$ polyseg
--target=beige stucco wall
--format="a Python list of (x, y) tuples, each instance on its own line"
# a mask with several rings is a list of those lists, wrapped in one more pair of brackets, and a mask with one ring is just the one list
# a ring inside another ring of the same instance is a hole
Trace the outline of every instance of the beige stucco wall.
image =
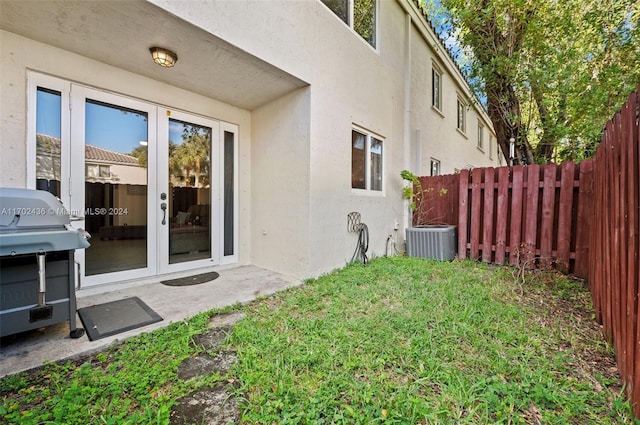
[(303, 277), (308, 275), (309, 261), (309, 218), (310, 200), (309, 173), (310, 89), (305, 87), (259, 108), (252, 113), (252, 142), (251, 169), (252, 173), (251, 196), (251, 233), (252, 261), (255, 265), (285, 272), (294, 276)]

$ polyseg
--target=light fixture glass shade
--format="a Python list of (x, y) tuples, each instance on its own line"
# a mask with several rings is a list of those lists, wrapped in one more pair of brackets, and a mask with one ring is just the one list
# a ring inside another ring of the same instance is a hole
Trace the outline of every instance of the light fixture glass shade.
[(169, 50), (163, 48), (157, 47), (151, 47), (150, 50), (153, 59), (155, 63), (161, 66), (166, 67), (173, 67), (177, 61), (177, 55), (173, 52)]

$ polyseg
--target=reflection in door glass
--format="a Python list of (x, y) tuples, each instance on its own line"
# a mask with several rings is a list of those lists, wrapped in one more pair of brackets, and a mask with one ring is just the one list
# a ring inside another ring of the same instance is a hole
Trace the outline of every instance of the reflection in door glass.
[(210, 190), (211, 184), (210, 159), (212, 132), (211, 128), (176, 120), (169, 119), (169, 186), (168, 191), (171, 195), (168, 214), (169, 220), (169, 264), (211, 258), (211, 209)]
[(85, 272), (86, 276), (147, 267), (147, 156), (148, 118), (146, 113), (87, 99), (85, 110), (85, 228), (92, 235), (91, 246), (85, 250)]
[(36, 138), (36, 189), (41, 190), (48, 191), (60, 198), (61, 164), (61, 94), (60, 92), (38, 87), (37, 91)]

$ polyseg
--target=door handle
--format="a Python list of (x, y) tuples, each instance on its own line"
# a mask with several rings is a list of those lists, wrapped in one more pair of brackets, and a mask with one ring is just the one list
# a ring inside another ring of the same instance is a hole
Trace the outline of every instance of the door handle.
[(166, 217), (167, 203), (163, 202), (162, 204), (161, 202), (161, 208), (163, 212), (163, 214), (162, 225), (166, 225)]

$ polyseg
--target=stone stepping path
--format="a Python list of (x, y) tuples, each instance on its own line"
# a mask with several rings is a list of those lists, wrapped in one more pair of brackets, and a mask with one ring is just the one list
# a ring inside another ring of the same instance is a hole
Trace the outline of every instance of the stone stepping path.
[[(228, 384), (218, 383), (213, 387), (204, 387), (177, 400), (170, 413), (170, 425), (196, 424), (209, 425), (240, 424), (240, 414), (237, 401), (233, 395), (233, 391)], [(238, 357), (234, 351), (220, 351), (214, 356), (203, 353), (184, 360), (178, 368), (178, 377), (183, 380), (188, 380), (200, 376), (218, 373), (224, 376), (230, 369)], [(212, 318), (209, 324), (211, 329), (194, 337), (194, 343), (201, 346), (205, 350), (214, 350), (220, 346), (228, 335), (232, 332), (232, 326), (244, 317), (244, 313), (231, 313), (218, 315)]]

